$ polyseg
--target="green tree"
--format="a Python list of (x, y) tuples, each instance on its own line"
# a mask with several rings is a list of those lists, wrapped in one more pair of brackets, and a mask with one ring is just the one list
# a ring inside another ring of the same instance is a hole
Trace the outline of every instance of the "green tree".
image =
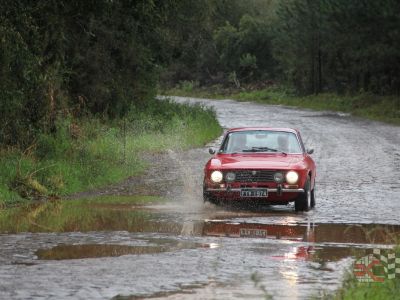
[(296, 87), (300, 93), (317, 93), (325, 90), (341, 92), (346, 91), (354, 92), (367, 91), (383, 94), (394, 93), (399, 93), (399, 78), (400, 55), (399, 48), (400, 2), (392, 0), (377, 1), (369, 0), (356, 1), (334, 0), (286, 0), (279, 3), (277, 10), (278, 19), (275, 26), (274, 55), (279, 62), (282, 78)]
[(164, 38), (164, 27), (177, 10), (178, 1), (144, 0), (140, 1), (126, 0), (91, 0), (87, 1), (41, 0), (36, 1), (12, 0), (0, 1), (0, 112), (2, 125), (0, 144), (21, 144), (24, 148), (31, 143), (39, 131), (54, 132), (57, 117), (61, 111), (71, 113), (77, 116), (79, 112), (85, 111), (113, 118), (123, 116), (131, 105), (143, 106), (153, 99), (156, 92), (157, 77), (160, 65), (168, 54), (162, 49), (167, 48), (168, 41)]

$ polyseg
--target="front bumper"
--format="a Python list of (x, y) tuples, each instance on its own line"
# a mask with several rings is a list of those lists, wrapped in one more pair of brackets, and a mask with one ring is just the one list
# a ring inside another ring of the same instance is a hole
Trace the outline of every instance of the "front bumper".
[[(279, 188), (267, 188), (269, 194), (270, 192), (273, 193), (303, 193), (305, 192), (304, 189), (297, 189)], [(239, 192), (242, 190), (239, 188), (208, 188), (204, 191), (209, 192), (228, 192), (226, 193), (233, 192)]]
[[(234, 201), (254, 201), (254, 200), (271, 203), (281, 204), (287, 203), (293, 201), (301, 194), (305, 192), (305, 190), (301, 188), (286, 188), (279, 186), (276, 187), (266, 188), (268, 192), (268, 197), (242, 197), (240, 194), (241, 188), (234, 188), (226, 187), (222, 188), (210, 187), (204, 189), (204, 196), (208, 198), (223, 200)], [(253, 188), (265, 188), (259, 186)], [(250, 186), (246, 189), (251, 188)]]

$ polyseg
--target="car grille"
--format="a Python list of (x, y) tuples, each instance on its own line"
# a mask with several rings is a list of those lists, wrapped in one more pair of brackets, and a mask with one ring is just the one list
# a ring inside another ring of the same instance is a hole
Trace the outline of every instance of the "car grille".
[(274, 181), (274, 174), (277, 172), (273, 170), (244, 170), (242, 171), (236, 171), (235, 174), (236, 174), (235, 181), (238, 182), (269, 182)]

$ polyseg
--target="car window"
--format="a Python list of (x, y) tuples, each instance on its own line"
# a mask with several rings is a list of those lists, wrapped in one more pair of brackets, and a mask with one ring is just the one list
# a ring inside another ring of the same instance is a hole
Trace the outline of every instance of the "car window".
[(295, 134), (290, 132), (278, 131), (245, 131), (241, 132), (233, 132), (228, 135), (225, 140), (221, 148), (221, 152), (229, 153), (240, 152), (244, 152), (253, 148), (269, 148), (274, 149), (278, 151), (289, 153), (300, 153), (302, 152), (297, 138)]

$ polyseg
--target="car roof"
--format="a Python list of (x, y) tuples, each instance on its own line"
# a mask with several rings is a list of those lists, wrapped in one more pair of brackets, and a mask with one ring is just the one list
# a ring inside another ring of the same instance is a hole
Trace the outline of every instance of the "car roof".
[(262, 130), (269, 131), (278, 131), (289, 132), (297, 134), (300, 132), (296, 129), (290, 128), (283, 128), (265, 127), (240, 127), (238, 128), (232, 128), (227, 131), (227, 133), (233, 132), (248, 131), (260, 131), (258, 130), (264, 131)]

